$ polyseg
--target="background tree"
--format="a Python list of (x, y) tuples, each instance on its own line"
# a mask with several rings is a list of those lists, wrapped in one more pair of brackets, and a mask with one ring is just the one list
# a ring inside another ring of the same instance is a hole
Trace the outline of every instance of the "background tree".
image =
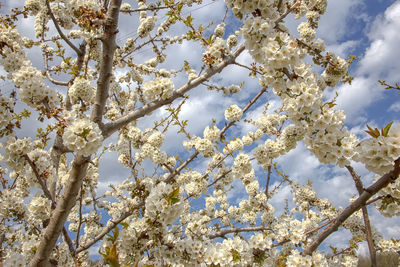
[[(386, 216), (399, 216), (400, 125), (391, 123), (379, 129), (368, 126), (369, 138), (361, 140), (344, 126), (346, 114), (335, 107), (336, 97), (326, 99), (323, 92), (341, 83), (351, 83), (348, 67), (354, 57), (345, 60), (325, 49), (324, 41), (315, 38), (320, 18), (327, 8), (327, 0), (294, 0), (226, 1), (226, 15), (218, 25), (199, 25), (185, 10), (198, 2), (186, 1), (140, 2), (122, 4), (120, 0), (26, 0), (24, 7), (1, 17), (0, 33), (1, 65), (4, 72), (3, 79), (11, 81), (17, 90), (1, 97), (1, 133), (4, 138), (1, 199), (0, 203), (2, 252), (4, 265), (55, 266), (90, 266), (88, 249), (99, 243), (102, 260), (111, 266), (233, 266), (303, 266), (352, 266), (357, 263), (356, 252), (359, 241), (367, 240), (372, 264), (376, 266), (376, 252), (398, 252), (398, 240), (385, 240), (370, 222), (367, 206), (373, 204)], [(346, 209), (335, 207), (329, 199), (320, 199), (310, 184), (300, 184), (280, 170), (279, 157), (294, 149), (301, 140), (320, 162), (346, 168), (359, 194)], [(180, 114), (195, 88), (206, 88), (231, 97), (247, 87), (244, 83), (227, 86), (217, 80), (222, 70), (235, 65), (259, 81), (259, 87), (248, 92), (241, 103), (231, 103), (225, 108), (225, 121), (211, 120), (201, 136), (191, 133)], [(118, 152), (118, 162), (131, 172), (122, 183), (110, 185), (110, 189), (100, 194), (98, 179), (102, 156)], [(179, 62), (179, 70), (168, 69), (168, 47), (191, 42), (204, 51), (198, 69), (189, 61)], [(347, 248), (329, 253), (317, 249), (339, 226), (350, 230), (352, 237)], [(281, 188), (281, 184), (290, 184), (296, 206), (277, 215), (269, 201)], [(122, 16), (139, 23), (135, 38), (128, 38), (121, 47), (116, 44)], [(171, 131), (184, 137), (183, 145), (188, 151), (166, 152), (163, 148)], [(14, 26), (29, 17), (34, 17), (34, 39), (23, 37)], [(377, 177), (371, 184), (364, 184), (352, 166), (353, 162), (360, 162)], [(21, 136), (21, 122), (30, 117), (37, 118), (45, 126), (30, 132), (30, 137)], [(248, 195), (237, 206), (227, 197), (239, 180)], [(299, 19), (297, 32), (290, 32), (284, 24), (289, 15)], [(43, 59), (39, 69), (30, 59), (28, 50), (41, 52)], [(162, 116), (149, 127), (142, 118), (160, 110)], [(244, 119), (244, 115), (258, 106), (265, 110), (254, 119)], [(265, 97), (268, 93), (280, 100), (277, 108), (270, 108)], [(141, 51), (153, 55), (144, 62), (139, 62), (135, 53)], [(234, 129), (245, 123), (255, 129), (242, 134)], [(250, 55), (253, 62), (247, 65), (237, 59), (243, 53)], [(272, 174), (281, 183), (270, 188)], [(182, 33), (175, 25), (186, 25)]]

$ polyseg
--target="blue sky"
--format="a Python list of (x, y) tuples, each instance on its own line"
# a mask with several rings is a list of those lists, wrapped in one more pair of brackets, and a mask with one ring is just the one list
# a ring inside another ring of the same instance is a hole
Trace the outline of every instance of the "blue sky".
[[(400, 97), (397, 92), (384, 90), (377, 80), (385, 80), (390, 83), (400, 82), (399, 46), (400, 42), (400, 1), (376, 0), (329, 0), (327, 14), (321, 19), (318, 36), (326, 41), (328, 49), (345, 58), (352, 53), (358, 57), (349, 71), (354, 78), (352, 85), (341, 85), (325, 92), (328, 99), (338, 92), (338, 108), (345, 110), (349, 129), (361, 137), (365, 135), (366, 124), (378, 127), (382, 127), (392, 120), (399, 122), (400, 106)], [(246, 81), (243, 91), (235, 97), (227, 98), (218, 93), (208, 91), (203, 87), (196, 88), (190, 93), (191, 99), (182, 107), (181, 118), (189, 120), (189, 132), (202, 137), (204, 127), (211, 124), (211, 117), (223, 122), (224, 109), (235, 103), (245, 106), (247, 100), (259, 90), (258, 81), (248, 79), (247, 71), (231, 65), (211, 81), (228, 85)], [(318, 160), (300, 143), (295, 150), (280, 158), (280, 166), (289, 176), (303, 184), (309, 179), (314, 182), (315, 189), (320, 196), (329, 198), (336, 206), (345, 206), (351, 196), (356, 194), (352, 179), (344, 170), (337, 167), (320, 165)], [(188, 60), (195, 69), (201, 66), (200, 60), (204, 50), (198, 46), (186, 42), (181, 46), (174, 46), (167, 50), (168, 58), (163, 67), (179, 69), (184, 60)], [(99, 191), (103, 192), (110, 183), (117, 183), (129, 176), (129, 170), (114, 171), (117, 164), (116, 153), (108, 153), (102, 161), (103, 165), (100, 170)], [(189, 9), (196, 22), (204, 25), (213, 20), (216, 26), (223, 18), (225, 10), (223, 1), (219, 0), (217, 2), (205, 1), (199, 10), (196, 5)], [(400, 238), (400, 220), (384, 218), (371, 208), (372, 222), (387, 237)], [(138, 21), (132, 21), (132, 16), (121, 16), (121, 26), (118, 41), (122, 43), (129, 37), (134, 37)], [(173, 127), (167, 134), (167, 141), (162, 148), (171, 154), (177, 152), (184, 154), (182, 145), (183, 135), (176, 135)], [(282, 210), (284, 203), (283, 198), (291, 198), (289, 187), (285, 186), (282, 191), (271, 200), (277, 211)], [(144, 129), (153, 125), (152, 121), (166, 114), (161, 110), (139, 120), (139, 127)], [(344, 247), (347, 233), (343, 231), (335, 234), (327, 241)], [(367, 186), (374, 177), (359, 164), (353, 164)], [(240, 183), (233, 183), (239, 187), (229, 193), (231, 201), (235, 203), (245, 196)], [(20, 23), (18, 27), (23, 34), (32, 36), (32, 19)], [(151, 57), (151, 51), (145, 49), (135, 55), (138, 62), (143, 62)], [(251, 127), (242, 123), (234, 127), (234, 133), (245, 134)], [(205, 170), (206, 162), (200, 159), (190, 167), (197, 170)], [(260, 115), (263, 107), (250, 110), (246, 118), (255, 118)], [(288, 25), (291, 32), (295, 33), (298, 21), (288, 18)], [(243, 53), (238, 60), (242, 63), (252, 63), (249, 54)], [(30, 120), (22, 131), (25, 136), (30, 134), (26, 126), (38, 126), (38, 122)], [(271, 106), (277, 106), (277, 101), (269, 93), (262, 101), (272, 99)], [(33, 54), (33, 64), (41, 68), (40, 57)], [(185, 80), (184, 76), (177, 76), (175, 87), (179, 86)], [(11, 90), (10, 85), (0, 82), (2, 92)], [(10, 3), (22, 6), (23, 0), (2, 3), (7, 7)], [(177, 33), (184, 29), (176, 24), (171, 31)], [(116, 141), (115, 134), (110, 140)], [(133, 1), (127, 1), (133, 5)], [(263, 185), (261, 178), (259, 183)]]

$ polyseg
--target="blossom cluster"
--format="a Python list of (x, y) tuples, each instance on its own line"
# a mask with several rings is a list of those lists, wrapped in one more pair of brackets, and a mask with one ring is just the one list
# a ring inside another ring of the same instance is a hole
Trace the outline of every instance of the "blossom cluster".
[(232, 105), (227, 109), (225, 111), (225, 119), (230, 122), (232, 122), (239, 121), (241, 118), (243, 114), (243, 112), (241, 108), (240, 108), (236, 105)]
[(236, 34), (233, 34), (231, 35), (227, 38), (227, 46), (231, 49), (235, 47), (238, 43), (237, 37), (238, 38)]
[(277, 126), (278, 126), (283, 118), (285, 118), (283, 115), (281, 119), (280, 116), (276, 114), (271, 114), (265, 116), (265, 115), (260, 117), (256, 120), (256, 124), (257, 128), (261, 130), (264, 133), (268, 135), (273, 135), (277, 133), (276, 125)]
[(208, 46), (204, 54), (203, 55), (202, 60), (204, 64), (210, 67), (213, 67), (217, 65), (222, 62), (223, 59), (230, 54), (230, 51), (227, 45), (225, 40), (219, 37), (218, 37), (213, 40), (212, 44)]
[(101, 131), (97, 124), (93, 122), (88, 119), (76, 119), (72, 124), (65, 128), (63, 136), (64, 145), (75, 152), (78, 152), (85, 156), (88, 156), (94, 153), (96, 153), (97, 149), (101, 146), (103, 139)]
[(98, 1), (94, 0), (71, 0), (67, 2), (67, 8), (72, 11), (72, 15), (73, 14), (79, 15), (79, 9), (84, 8), (86, 8), (93, 11), (100, 11), (102, 8), (102, 6)]
[(310, 115), (315, 116), (314, 129), (318, 129), (316, 133), (306, 138), (305, 142), (308, 148), (322, 163), (331, 164), (337, 164), (342, 167), (349, 165), (349, 161), (354, 155), (356, 145), (357, 147), (358, 140), (356, 136), (348, 131), (346, 127), (343, 127), (344, 121), (344, 113), (332, 110), (328, 110), (319, 115), (319, 111)]
[(55, 107), (59, 102), (58, 96), (54, 90), (45, 85), (43, 76), (41, 72), (31, 65), (30, 61), (26, 59), (26, 55), (22, 47), (22, 40), (17, 30), (2, 26), (0, 29), (0, 38), (2, 42), (0, 63), (9, 74), (9, 76), (14, 82), (16, 87), (20, 89), (19, 92), (21, 100), (31, 107), (35, 108), (39, 108), (43, 106), (43, 102), (47, 102), (50, 107)]
[(332, 87), (336, 86), (341, 79), (346, 73), (348, 68), (348, 64), (347, 61), (337, 56), (336, 56), (332, 53), (328, 53), (326, 56), (330, 58), (330, 62), (328, 66), (322, 74), (323, 79), (324, 78), (325, 82), (327, 85)]
[(165, 151), (159, 150), (164, 141), (165, 137), (161, 132), (149, 130), (149, 129), (144, 132), (132, 125), (131, 125), (126, 133), (120, 135), (117, 146), (117, 150), (119, 154), (119, 162), (126, 164), (130, 162), (131, 158), (131, 146), (136, 149), (140, 149), (140, 151), (135, 153), (135, 161), (141, 162), (148, 158), (155, 164), (163, 166), (164, 169), (166, 165), (167, 166), (172, 167), (176, 165), (176, 159), (173, 157), (169, 157)]
[(303, 38), (307, 41), (309, 42), (313, 40), (315, 37), (316, 32), (315, 31), (308, 22), (304, 22), (300, 23), (297, 29), (298, 29), (298, 31), (302, 37)]
[(240, 176), (245, 175), (248, 173), (252, 170), (252, 166), (251, 164), (250, 157), (246, 154), (242, 153), (237, 155), (234, 161), (233, 169), (233, 173), (238, 177), (242, 177)]
[(223, 36), (225, 32), (225, 23), (222, 23), (218, 25), (217, 26), (214, 30), (214, 32), (215, 36), (219, 37), (223, 37)]
[(155, 16), (151, 17), (150, 15), (150, 17), (142, 18), (141, 17), (140, 24), (137, 30), (137, 35), (138, 33), (139, 37), (144, 38), (149, 35), (150, 32), (154, 29), (156, 20), (157, 20), (157, 17)]
[(9, 136), (6, 140), (4, 146), (4, 159), (8, 166), (17, 172), (24, 172), (25, 167), (27, 163), (25, 156), (33, 149), (33, 146), (30, 138), (17, 139), (17, 138), (13, 136)]
[(51, 158), (49, 152), (39, 148), (36, 148), (28, 153), (27, 155), (32, 162), (33, 162), (35, 167), (35, 171), (30, 167), (26, 169), (25, 173), (27, 181), (30, 185), (38, 184), (36, 175), (40, 175), (40, 179), (44, 180), (48, 183), (54, 179), (56, 172), (53, 166)]
[[(397, 180), (391, 183), (387, 186), (381, 190), (379, 191), (378, 195), (383, 198), (378, 200), (375, 204), (377, 208), (381, 213), (383, 215), (387, 217), (400, 216), (400, 182), (398, 178)], [(380, 179), (380, 176), (375, 177)]]
[(24, 6), (25, 9), (29, 11), (30, 15), (37, 15), (42, 8), (45, 4), (45, 1), (39, 0), (26, 0)]
[[(287, 261), (286, 263), (288, 267), (305, 266), (314, 266), (329, 267), (328, 262), (326, 257), (321, 253), (317, 252), (313, 253), (314, 254), (310, 256), (308, 255), (304, 256), (300, 254), (298, 250), (292, 250), (290, 255), (288, 256)], [(346, 266), (348, 265), (343, 265)]]
[(206, 192), (208, 188), (208, 186), (207, 188), (208, 183), (207, 179), (202, 176), (201, 173), (195, 171), (191, 171), (181, 175), (178, 177), (177, 182), (182, 185), (186, 182), (184, 189), (187, 195), (192, 197), (194, 198), (198, 198), (202, 195), (201, 194)]
[(243, 141), (239, 138), (234, 138), (224, 147), (223, 152), (225, 154), (230, 154), (234, 152), (235, 151), (242, 150), (244, 146)]
[(20, 68), (24, 63), (27, 60), (26, 55), (22, 47), (22, 40), (17, 29), (14, 28), (1, 26), (0, 29), (0, 40), (2, 40), (0, 63), (3, 67), (6, 72), (10, 73), (14, 72)]
[(12, 118), (12, 111), (14, 107), (14, 103), (9, 98), (2, 96), (0, 96), (0, 129), (1, 129), (9, 124), (9, 123)]
[(202, 139), (203, 138), (195, 138), (194, 142), (194, 146), (199, 153), (205, 157), (209, 157), (213, 155), (214, 153), (214, 151), (212, 143), (213, 142), (206, 138)]
[(19, 93), (21, 100), (25, 102), (29, 106), (34, 108), (38, 108), (42, 106), (44, 101), (48, 103), (52, 107), (56, 106), (59, 101), (58, 97), (55, 91), (46, 86), (41, 72), (29, 64), (28, 65), (24, 65), (17, 71), (13, 75), (13, 80), (16, 87), (20, 88)]
[(13, 217), (20, 218), (25, 218), (27, 211), (26, 207), (24, 203), (24, 198), (15, 190), (3, 190), (2, 193), (2, 198), (0, 202), (0, 214), (2, 218), (8, 218), (12, 219)]
[(131, 5), (128, 3), (123, 3), (120, 8), (120, 11), (123, 13), (127, 13), (130, 9), (131, 11)]
[(147, 101), (151, 101), (156, 99), (160, 95), (161, 99), (165, 100), (172, 96), (174, 89), (174, 84), (172, 80), (168, 78), (157, 78), (153, 80), (148, 82), (146, 82), (143, 86), (143, 93), (144, 97)]
[(83, 101), (89, 104), (93, 102), (93, 101), (95, 90), (90, 84), (90, 83), (91, 82), (86, 79), (82, 78), (76, 78), (73, 83), (70, 87), (68, 93), (69, 91), (69, 96), (72, 104), (77, 104), (81, 102), (79, 101)]
[(400, 124), (395, 124), (397, 125), (391, 127), (389, 131), (387, 136), (380, 136), (376, 138), (369, 138), (361, 141), (355, 149), (357, 153), (354, 157), (354, 160), (359, 161), (364, 163), (367, 169), (375, 173), (383, 175), (393, 169), (393, 161), (400, 157)]
[(270, 18), (255, 17), (257, 18), (252, 18), (245, 21), (242, 28), (242, 34), (245, 40), (245, 45), (249, 52), (256, 61), (264, 65), (268, 69), (279, 69), (297, 64), (301, 58), (305, 57), (305, 52), (298, 45), (294, 37), (285, 32), (278, 32), (274, 31), (274, 21)]
[(220, 129), (218, 129), (218, 127), (214, 125), (215, 126), (209, 127), (211, 126), (206, 126), (206, 127), (203, 132), (204, 138), (210, 140), (212, 142), (214, 142), (218, 140), (220, 136)]
[(165, 183), (161, 182), (152, 189), (150, 194), (147, 198), (145, 204), (146, 211), (145, 213), (145, 217), (152, 222), (156, 221), (161, 223), (163, 225), (168, 225), (172, 223), (177, 220), (181, 213), (183, 209), (183, 201), (180, 197), (179, 189), (173, 188), (173, 186)]
[(45, 221), (50, 218), (51, 205), (51, 201), (49, 199), (42, 196), (35, 196), (30, 202), (28, 207), (29, 213), (29, 219), (28, 219), (32, 224), (37, 226), (44, 222)]
[(254, 1), (256, 0), (249, 1), (233, 0), (229, 0), (225, 2), (229, 8), (231, 8), (236, 17), (240, 19), (246, 14), (251, 14), (257, 10), (261, 15), (261, 17), (273, 17), (277, 15), (277, 12), (275, 7), (273, 7), (274, 1), (272, 0), (268, 0)]

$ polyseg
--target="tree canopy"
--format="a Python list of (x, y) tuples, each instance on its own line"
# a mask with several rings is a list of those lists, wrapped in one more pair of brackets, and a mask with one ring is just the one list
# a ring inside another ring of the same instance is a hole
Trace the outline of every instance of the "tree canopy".
[[(400, 216), (400, 123), (388, 122), (379, 127), (364, 125), (367, 135), (358, 135), (346, 127), (346, 114), (336, 105), (338, 85), (351, 84), (353, 80), (349, 67), (356, 57), (343, 58), (326, 49), (325, 42), (317, 35), (320, 19), (327, 10), (328, 0), (227, 0), (222, 3), (225, 17), (213, 17), (211, 13), (196, 17), (194, 10), (202, 7), (202, 0), (127, 1), (113, 0), (26, 0), (23, 4), (0, 14), (0, 78), (12, 85), (13, 90), (0, 94), (0, 133), (2, 140), (0, 204), (0, 258), (5, 266), (93, 266), (93, 256), (104, 265), (115, 266), (357, 266), (357, 247), (363, 241), (367, 242), (372, 265), (376, 266), (376, 254), (399, 253), (399, 240), (386, 238), (371, 224), (369, 212), (377, 210), (385, 217)], [(321, 164), (346, 171), (357, 192), (346, 207), (335, 206), (330, 199), (320, 197), (309, 180), (306, 184), (286, 174), (278, 162), (301, 143)], [(351, 234), (346, 248), (326, 247), (324, 241), (339, 229), (347, 229)], [(270, 201), (284, 190), (290, 190), (291, 199), (281, 199), (285, 204), (278, 209)], [(375, 178), (371, 181), (362, 178), (353, 167), (363, 165)], [(218, 97), (222, 102), (214, 103), (224, 116), (210, 113), (211, 105), (207, 99)], [(237, 83), (229, 82), (227, 74), (249, 77)], [(400, 86), (381, 80), (381, 85), (397, 91)], [(190, 122), (182, 113), (196, 112)], [(297, 29), (288, 25), (288, 21), (295, 21)], [(118, 177), (117, 181), (108, 180), (107, 175)]]

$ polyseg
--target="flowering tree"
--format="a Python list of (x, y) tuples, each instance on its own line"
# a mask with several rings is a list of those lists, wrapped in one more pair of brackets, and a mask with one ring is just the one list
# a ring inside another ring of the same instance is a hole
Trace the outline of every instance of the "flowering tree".
[[(323, 40), (315, 38), (319, 20), (326, 10), (327, 0), (291, 0), (225, 1), (227, 10), (235, 15), (229, 24), (226, 17), (215, 27), (198, 25), (192, 17), (184, 15), (184, 10), (202, 1), (163, 1), (148, 3), (138, 0), (136, 8), (119, 0), (26, 0), (24, 7), (1, 17), (0, 34), (0, 63), (4, 74), (2, 78), (11, 81), (17, 90), (9, 95), (0, 95), (0, 131), (4, 141), (1, 172), (0, 209), (1, 258), (5, 266), (90, 266), (88, 249), (99, 244), (102, 261), (111, 266), (355, 266), (357, 242), (367, 240), (372, 263), (376, 265), (376, 249), (382, 253), (399, 250), (398, 240), (384, 240), (369, 221), (367, 206), (373, 204), (384, 216), (398, 216), (400, 212), (400, 125), (389, 124), (380, 130), (369, 127), (370, 138), (360, 140), (346, 128), (344, 112), (335, 108), (335, 99), (326, 99), (323, 95), (325, 88), (352, 81), (347, 70), (352, 59), (345, 60), (326, 50)], [(318, 197), (311, 184), (299, 184), (279, 170), (278, 158), (294, 149), (300, 140), (323, 163), (346, 168), (359, 194), (347, 208), (336, 208), (329, 200)], [(222, 70), (231, 65), (238, 66), (259, 82), (257, 93), (246, 99), (247, 104), (238, 103), (225, 108), (225, 121), (211, 121), (200, 137), (188, 131), (187, 123), (179, 115), (194, 88), (205, 87), (231, 97), (245, 88), (244, 84), (227, 86), (211, 82)], [(131, 175), (102, 194), (98, 194), (98, 170), (102, 156), (116, 150), (121, 168), (129, 168)], [(159, 67), (169, 59), (165, 52), (169, 47), (184, 43), (198, 43), (204, 51), (200, 68), (185, 60), (178, 71)], [(273, 173), (291, 187), (296, 207), (278, 216), (269, 201), (281, 187), (270, 188), (270, 180)], [(341, 227), (351, 230), (350, 248), (330, 253), (318, 249), (322, 242)], [(139, 21), (136, 38), (129, 38), (119, 47), (116, 42), (121, 15)], [(170, 155), (162, 149), (166, 133), (171, 131), (183, 135), (185, 152)], [(248, 196), (237, 205), (231, 203), (226, 195), (239, 180), (245, 187)], [(21, 136), (20, 123), (31, 116), (44, 123), (46, 128), (34, 129), (29, 137)], [(365, 185), (352, 167), (351, 162), (360, 162), (377, 177), (372, 184)], [(21, 36), (15, 26), (27, 17), (34, 17), (35, 39)], [(162, 109), (162, 116), (151, 128), (144, 128), (140, 119)], [(270, 111), (263, 97), (268, 91), (280, 98), (280, 108)], [(265, 111), (256, 120), (243, 120), (244, 114), (254, 107), (265, 105)], [(287, 15), (301, 20), (295, 34), (284, 26)], [(134, 53), (152, 48), (153, 58), (138, 63)], [(235, 128), (240, 122), (252, 125), (257, 129), (238, 136)], [(28, 56), (31, 51), (41, 51), (43, 60), (36, 68)], [(236, 60), (242, 53), (250, 54), (254, 62), (249, 66)], [(185, 25), (183, 33), (173, 29), (173, 25)]]

